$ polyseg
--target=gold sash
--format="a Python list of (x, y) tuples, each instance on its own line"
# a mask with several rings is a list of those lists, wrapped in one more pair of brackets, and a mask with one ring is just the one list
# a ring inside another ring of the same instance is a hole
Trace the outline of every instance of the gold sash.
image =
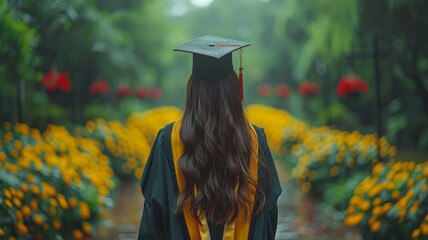
[[(185, 186), (185, 180), (178, 166), (178, 161), (184, 152), (184, 145), (179, 134), (181, 127), (181, 119), (174, 124), (171, 135), (171, 139), (172, 153), (179, 190), (181, 193)], [(236, 221), (230, 224), (225, 225), (223, 236), (223, 240), (244, 239), (248, 239), (248, 236), (250, 228), (251, 218), (244, 219), (244, 211), (240, 210)], [(210, 240), (210, 236), (207, 219), (203, 215), (201, 218), (202, 225), (199, 225), (188, 210), (184, 210), (183, 213), (187, 227), (191, 240)], [(255, 154), (251, 157), (249, 169), (252, 178), (257, 182), (258, 166), (258, 144), (257, 135), (255, 129), (250, 124), (252, 132), (251, 136), (252, 140), (252, 148)], [(255, 189), (250, 195), (249, 199), (254, 202), (255, 197), (254, 193)], [(251, 204), (249, 213), (251, 214), (253, 206)]]

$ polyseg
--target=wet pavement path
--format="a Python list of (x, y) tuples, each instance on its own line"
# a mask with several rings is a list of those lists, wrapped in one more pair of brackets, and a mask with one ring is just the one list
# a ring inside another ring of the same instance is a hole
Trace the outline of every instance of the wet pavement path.
[[(278, 170), (281, 177), (283, 191), (278, 200), (278, 205), (279, 213), (276, 240), (360, 240), (358, 232), (343, 225), (343, 224), (335, 211), (321, 206), (319, 202), (307, 195), (302, 193), (295, 184), (287, 180), (286, 175), (277, 164)], [(120, 240), (137, 239), (137, 234), (141, 215), (143, 207), (143, 199), (137, 182), (131, 183), (123, 183), (116, 197), (116, 204), (107, 217), (107, 219), (97, 230), (97, 236), (90, 239), (92, 240)]]

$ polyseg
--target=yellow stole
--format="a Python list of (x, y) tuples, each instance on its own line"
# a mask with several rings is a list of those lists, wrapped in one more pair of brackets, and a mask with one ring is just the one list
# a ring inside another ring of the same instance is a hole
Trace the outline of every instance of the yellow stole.
[[(182, 192), (185, 186), (185, 180), (178, 166), (178, 161), (184, 152), (184, 145), (179, 134), (181, 127), (181, 120), (176, 121), (172, 129), (171, 140), (172, 152), (179, 191)], [(251, 218), (244, 219), (244, 211), (240, 209), (237, 219), (233, 223), (225, 225), (223, 236), (223, 240), (244, 239), (248, 239), (248, 236), (250, 228)], [(191, 240), (210, 240), (210, 235), (207, 220), (205, 216), (201, 216), (202, 225), (199, 225), (197, 221), (194, 219), (189, 210), (184, 210), (183, 212), (185, 220), (190, 237)], [(250, 160), (250, 164), (249, 168), (250, 174), (254, 181), (257, 182), (258, 166), (258, 141), (256, 131), (251, 124), (251, 128), (252, 148), (254, 153)], [(256, 189), (252, 189), (255, 190), (250, 194), (249, 198), (253, 203), (255, 198), (254, 193)], [(252, 213), (253, 205), (251, 205), (249, 211), (250, 215)]]

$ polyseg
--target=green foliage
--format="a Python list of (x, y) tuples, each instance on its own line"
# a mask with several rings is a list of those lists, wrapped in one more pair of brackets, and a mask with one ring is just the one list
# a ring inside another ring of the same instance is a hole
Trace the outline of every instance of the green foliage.
[(349, 175), (349, 177), (336, 182), (334, 182), (326, 186), (325, 190), (322, 194), (322, 199), (327, 205), (332, 206), (337, 210), (341, 212), (345, 211), (352, 196), (354, 191), (361, 181), (369, 175), (368, 171), (364, 172), (359, 172)]
[(24, 19), (20, 18), (19, 13), (9, 6), (8, 1), (0, 1), (0, 32), (2, 33), (0, 37), (0, 84), (4, 84), (4, 82), (14, 83), (19, 78), (26, 78), (31, 77), (33, 72), (31, 71), (34, 63), (34, 48), (37, 43), (37, 34), (36, 29), (32, 28)]
[(56, 104), (48, 102), (40, 105), (35, 105), (31, 110), (31, 118), (35, 126), (37, 126), (43, 128), (49, 124), (65, 124), (70, 115), (69, 111)]
[(339, 129), (347, 129), (349, 130), (358, 128), (358, 123), (357, 116), (347, 109), (344, 105), (339, 102), (335, 102), (326, 108), (321, 109), (317, 117), (318, 121), (319, 121), (319, 125), (330, 125), (335, 127)]
[[(8, 4), (8, 1), (0, 1), (0, 87), (0, 102), (5, 103), (1, 109), (0, 107), (0, 121), (10, 121), (16, 117), (16, 108), (14, 112), (13, 109), (17, 101), (22, 101), (22, 97), (17, 100), (17, 91), (19, 85), (22, 89), (22, 81), (26, 79), (31, 79), (35, 74), (34, 67), (38, 65), (38, 59), (35, 55), (34, 47), (35, 47), (38, 41), (36, 29), (32, 28), (22, 16), (19, 11), (17, 11)], [(6, 109), (4, 106), (9, 106)]]
[(317, 61), (321, 61), (329, 67), (335, 67), (337, 62), (340, 61), (343, 54), (351, 50), (355, 43), (355, 33), (358, 22), (358, 1), (354, 0), (341, 1), (337, 0), (324, 1), (322, 0), (306, 2), (302, 2), (297, 0), (286, 1), (283, 7), (285, 12), (283, 20), (278, 22), (278, 26), (287, 43), (291, 42), (291, 46), (298, 46), (289, 49), (296, 68), (294, 72), (296, 80), (301, 80), (306, 77), (311, 69)]
[(119, 120), (124, 118), (123, 116), (119, 115), (117, 110), (112, 108), (111, 106), (103, 104), (92, 103), (85, 106), (83, 110), (83, 115), (84, 119), (90, 120), (91, 119), (101, 118), (107, 120)]

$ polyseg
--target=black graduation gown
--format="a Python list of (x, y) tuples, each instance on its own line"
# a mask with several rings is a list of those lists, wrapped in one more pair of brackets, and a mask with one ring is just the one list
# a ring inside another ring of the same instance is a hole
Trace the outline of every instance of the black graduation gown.
[[(165, 239), (184, 240), (190, 239), (183, 215), (174, 213), (174, 204), (178, 191), (178, 185), (176, 179), (171, 147), (171, 133), (173, 122), (160, 130), (153, 145), (140, 183), (145, 200), (138, 238), (139, 240), (154, 239)], [(256, 215), (252, 214), (250, 228), (249, 239), (260, 240), (269, 240), (275, 238), (278, 216), (277, 199), (282, 191), (273, 159), (267, 143), (265, 134), (263, 129), (255, 126), (258, 138), (259, 146), (259, 165), (258, 177), (265, 179), (269, 182), (270, 189), (266, 204), (263, 210)], [(210, 234), (212, 240), (222, 239), (223, 227), (215, 227), (210, 225)], [(263, 157), (271, 169), (269, 174), (262, 170), (260, 163)]]

